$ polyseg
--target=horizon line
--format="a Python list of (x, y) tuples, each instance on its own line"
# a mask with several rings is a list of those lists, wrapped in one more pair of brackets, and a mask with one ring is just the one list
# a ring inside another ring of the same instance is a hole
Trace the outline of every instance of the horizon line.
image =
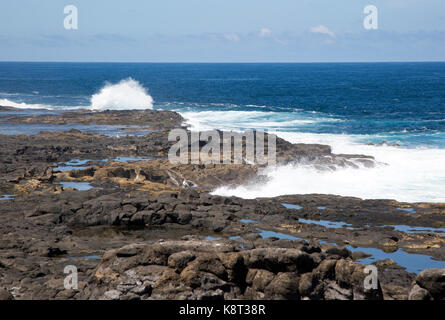
[(135, 63), (144, 64), (142, 63), (151, 64), (281, 64), (300, 64), (323, 63), (444, 63), (445, 60), (378, 60), (340, 61), (142, 61), (144, 60), (138, 61), (112, 61), (93, 61), (89, 60), (83, 61), (57, 60), (46, 60), (42, 61), (36, 60), (0, 60), (0, 63)]

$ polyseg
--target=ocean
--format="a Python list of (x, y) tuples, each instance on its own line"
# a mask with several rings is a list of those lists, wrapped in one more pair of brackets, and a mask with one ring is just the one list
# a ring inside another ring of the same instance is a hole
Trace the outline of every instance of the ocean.
[[(219, 129), (231, 130), (264, 129), (294, 143), (319, 143), (331, 145), (334, 153), (363, 154), (374, 156), (379, 164), (374, 168), (363, 169), (339, 168), (335, 170), (320, 170), (306, 163), (268, 168), (263, 171), (270, 179), (260, 185), (248, 182), (236, 188), (222, 187), (214, 190), (214, 194), (238, 196), (248, 198), (313, 193), (360, 197), (366, 199), (392, 199), (409, 202), (445, 202), (445, 63), (314, 63), (300, 64), (270, 63), (226, 64), (98, 63), (0, 63), (0, 105), (16, 107), (33, 114), (83, 108), (98, 110), (109, 109), (168, 109), (181, 113), (194, 130)], [(0, 126), (0, 134), (20, 133), (19, 129), (12, 130), (4, 121)]]

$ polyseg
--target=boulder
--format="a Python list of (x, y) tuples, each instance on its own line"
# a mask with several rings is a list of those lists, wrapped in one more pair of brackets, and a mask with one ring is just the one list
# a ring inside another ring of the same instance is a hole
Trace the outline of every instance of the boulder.
[(411, 289), (409, 293), (408, 300), (433, 300), (433, 298), (429, 292), (425, 289), (420, 287), (419, 285), (415, 284)]
[(14, 298), (10, 292), (8, 290), (4, 289), (0, 289), (0, 300), (14, 300)]
[(436, 300), (441, 300), (445, 298), (445, 269), (428, 269), (419, 273), (415, 281), (418, 286), (428, 291), (431, 296)]
[(299, 279), (298, 274), (294, 273), (287, 272), (285, 273), (279, 273), (269, 284), (264, 290), (267, 298), (270, 299), (276, 299), (295, 300), (299, 299)]

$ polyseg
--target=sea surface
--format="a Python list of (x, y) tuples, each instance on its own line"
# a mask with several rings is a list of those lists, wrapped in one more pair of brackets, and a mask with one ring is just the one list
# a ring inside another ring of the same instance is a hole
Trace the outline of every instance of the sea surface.
[[(23, 114), (53, 113), (69, 109), (166, 109), (180, 112), (194, 130), (219, 129), (233, 130), (264, 129), (292, 142), (307, 143), (321, 143), (331, 145), (334, 153), (364, 154), (373, 156), (380, 164), (375, 168), (320, 170), (306, 163), (269, 168), (264, 171), (270, 180), (260, 185), (249, 183), (234, 189), (223, 187), (216, 189), (214, 193), (224, 195), (234, 195), (247, 198), (293, 194), (320, 193), (359, 197), (369, 199), (393, 199), (409, 202), (445, 202), (445, 63), (317, 63), (295, 64), (184, 64), (95, 63), (0, 63), (0, 105), (18, 107)], [(0, 134), (27, 132), (33, 135), (46, 127), (41, 125), (12, 127), (5, 123), (0, 123)]]

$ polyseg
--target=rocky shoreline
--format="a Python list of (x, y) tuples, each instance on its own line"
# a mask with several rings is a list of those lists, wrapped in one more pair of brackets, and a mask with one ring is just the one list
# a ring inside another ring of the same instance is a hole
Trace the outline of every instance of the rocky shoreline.
[[(367, 200), (329, 195), (293, 195), (252, 200), (211, 195), (216, 186), (233, 186), (248, 182), (259, 183), (264, 179), (258, 165), (240, 164), (221, 165), (171, 164), (166, 157), (172, 143), (168, 141), (168, 132), (173, 128), (184, 128), (184, 120), (179, 114), (168, 111), (118, 111), (92, 112), (84, 110), (57, 114), (30, 115), (13, 112), (11, 108), (0, 108), (0, 120), (4, 123), (20, 125), (45, 124), (56, 126), (55, 130), (37, 134), (1, 135), (0, 195), (9, 195), (0, 199), (0, 299), (321, 299), (443, 299), (445, 295), (445, 269), (420, 270), (402, 259), (407, 254), (440, 266), (445, 259), (445, 204), (419, 203), (401, 203), (391, 200)], [(320, 168), (374, 166), (375, 160), (365, 155), (334, 155), (329, 146), (293, 144), (277, 138), (277, 160), (279, 164), (304, 161)], [(122, 136), (99, 135), (74, 129), (57, 132), (57, 127), (73, 123), (93, 125), (113, 125), (130, 134)], [(64, 267), (75, 265), (79, 274), (78, 290), (64, 289)], [(372, 262), (378, 269), (378, 285), (376, 289), (365, 290), (365, 266)], [(384, 259), (367, 254), (366, 249), (381, 252)], [(145, 135), (129, 135), (140, 130), (150, 130)]]

